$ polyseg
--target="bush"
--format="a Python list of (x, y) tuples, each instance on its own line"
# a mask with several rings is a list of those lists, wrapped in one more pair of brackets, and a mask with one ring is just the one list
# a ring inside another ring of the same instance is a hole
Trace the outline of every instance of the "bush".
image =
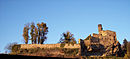
[(14, 43), (10, 43), (6, 45), (4, 49), (5, 49), (7, 53), (11, 53), (12, 51), (12, 47), (15, 45), (17, 45), (17, 42), (12, 42)]
[(73, 55), (74, 56), (78, 54), (79, 50), (78, 48), (72, 49), (67, 48), (63, 48), (62, 51), (67, 55)]
[(12, 48), (12, 52), (18, 52), (21, 46), (22, 45), (13, 45)]
[(65, 43), (61, 43), (60, 46), (62, 49), (65, 45)]

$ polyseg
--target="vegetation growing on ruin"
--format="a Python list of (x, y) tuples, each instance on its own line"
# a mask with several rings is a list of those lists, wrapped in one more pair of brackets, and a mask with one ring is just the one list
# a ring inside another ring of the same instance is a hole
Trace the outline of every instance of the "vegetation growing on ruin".
[(68, 30), (66, 33), (62, 33), (62, 37), (61, 37), (59, 42), (57, 43), (61, 43), (61, 47), (64, 47), (66, 45), (64, 44), (69, 44), (73, 45), (76, 44), (76, 41), (74, 37), (73, 38), (73, 34), (71, 34)]
[(60, 47), (63, 48), (65, 45), (65, 43), (61, 43)]
[[(118, 58), (120, 59), (120, 58), (122, 59), (124, 57), (126, 59), (130, 58), (130, 42), (128, 42), (125, 38), (122, 46), (122, 49), (120, 43), (117, 41), (113, 41), (111, 45), (106, 46), (106, 47), (105, 49), (103, 45), (106, 45), (107, 41), (106, 39), (106, 43), (104, 40), (103, 43), (105, 43), (101, 45), (101, 42), (100, 44), (96, 45), (95, 43), (97, 43), (98, 41), (99, 44), (98, 40), (96, 42), (96, 38), (95, 41), (94, 40), (91, 42), (95, 42), (92, 44), (94, 45), (88, 46), (91, 44), (89, 43), (86, 41), (88, 41), (91, 40), (89, 39), (93, 40), (91, 39), (95, 37), (90, 35), (88, 37), (83, 40), (86, 40), (81, 42), (80, 40), (81, 51), (81, 52), (78, 52), (80, 51), (79, 50), (80, 48), (64, 48), (65, 44), (72, 45), (73, 47), (75, 43), (76, 45), (76, 41), (73, 34), (71, 32), (67, 31), (67, 32), (62, 33), (62, 37), (60, 39), (58, 43), (60, 43), (60, 47), (50, 48), (44, 48), (36, 47), (38, 48), (34, 47), (36, 48), (23, 49), (19, 48), (22, 46), (18, 44), (15, 44), (9, 45), (9, 48), (7, 48), (11, 50), (11, 53), (9, 54), (22, 54), (20, 55), (24, 54), (22, 55), (27, 54), (32, 55), (32, 54), (37, 56), (38, 55), (45, 56), (56, 55), (61, 57), (62, 55), (62, 57), (67, 56), (75, 56), (79, 55), (78, 56), (81, 54), (78, 54), (84, 52), (83, 53), (90, 54), (92, 55), (86, 55), (84, 54), (82, 58), (95, 58), (93, 59), (98, 58), (116, 58), (114, 59)], [(41, 22), (42, 23), (37, 23), (37, 26), (35, 26), (35, 25), (33, 22), (29, 25), (25, 25), (24, 29), (23, 30), (23, 35), (25, 43), (26, 44), (30, 43), (27, 41), (31, 40), (31, 43), (34, 44), (44, 44), (44, 42), (47, 38), (46, 36), (48, 32), (48, 28), (46, 24), (47, 23)], [(105, 57), (98, 57), (98, 55), (100, 55), (102, 53), (106, 53), (106, 51), (109, 56), (105, 55)], [(114, 47), (115, 49), (116, 52), (113, 53)], [(94, 57), (89, 57), (93, 55), (97, 55)], [(102, 50), (104, 49), (104, 51), (102, 52), (99, 52), (99, 50), (103, 51)], [(98, 50), (99, 53), (96, 54), (95, 51), (97, 52)], [(85, 44), (87, 42), (86, 46), (84, 46), (84, 42)], [(108, 53), (109, 51), (113, 51), (112, 52), (112, 55), (111, 52), (109, 53)], [(111, 42), (110, 40), (109, 44)], [(86, 51), (88, 52), (86, 53), (85, 50)], [(30, 36), (29, 34), (30, 31)], [(108, 50), (105, 50), (106, 49)], [(118, 55), (119, 54), (121, 55)], [(121, 57), (118, 57), (119, 56)]]
[(62, 51), (67, 55), (74, 55), (78, 54), (79, 50), (79, 48), (69, 49), (71, 48), (62, 48)]
[(20, 49), (20, 45), (14, 45), (11, 53), (9, 54), (14, 54), (27, 55), (33, 55), (31, 54), (35, 55), (39, 55), (43, 56), (48, 55), (55, 55), (59, 56), (57, 55), (68, 56), (77, 56), (79, 52), (79, 48), (72, 48), (74, 49), (68, 48), (61, 48), (57, 47), (53, 48), (38, 48), (40, 47), (35, 48), (25, 49)]

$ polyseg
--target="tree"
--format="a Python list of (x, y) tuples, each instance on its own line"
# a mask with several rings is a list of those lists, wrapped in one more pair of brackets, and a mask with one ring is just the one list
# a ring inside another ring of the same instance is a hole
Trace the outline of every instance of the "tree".
[(32, 45), (34, 42), (34, 37), (35, 35), (34, 30), (35, 26), (33, 22), (31, 24), (31, 29), (30, 36), (31, 34)]
[(44, 42), (47, 38), (46, 36), (48, 32), (48, 28), (46, 24), (47, 23), (42, 22), (40, 25), (40, 33), (41, 39), (40, 40), (40, 44), (43, 44)]
[(35, 28), (34, 39), (34, 44), (36, 44), (37, 43), (38, 31), (36, 27)]
[(127, 54), (129, 57), (130, 59), (130, 42), (128, 42), (127, 45)]
[(25, 44), (28, 44), (29, 37), (28, 33), (29, 29), (29, 25), (25, 25), (24, 29), (23, 30), (23, 35), (25, 42)]
[(127, 42), (126, 37), (123, 41), (123, 49), (122, 49), (124, 52), (125, 55), (127, 52), (127, 46), (128, 40)]
[(61, 38), (59, 42), (60, 43), (65, 43), (72, 44), (76, 44), (76, 41), (74, 37), (73, 38), (73, 34), (71, 34), (68, 30), (66, 33), (62, 33), (63, 36)]
[(11, 53), (13, 48), (12, 47), (18, 43), (16, 42), (12, 42), (14, 43), (10, 43), (6, 45), (4, 49), (6, 49), (6, 51), (10, 53), (10, 51)]
[(130, 42), (128, 42), (127, 45), (127, 54), (125, 54), (124, 59), (129, 59), (130, 57)]
[(29, 29), (29, 25), (24, 27), (23, 34), (24, 39), (26, 44), (27, 44), (29, 39), (29, 35), (28, 34), (30, 28), (30, 34), (31, 38), (30, 39), (33, 45), (34, 44), (43, 44), (44, 42), (47, 38), (46, 36), (48, 32), (48, 28), (46, 24), (47, 23), (42, 22), (41, 24), (39, 23), (38, 22), (36, 27), (33, 21), (30, 26), (30, 27)]
[(40, 44), (40, 37), (41, 33), (40, 32), (40, 27), (41, 29), (40, 23), (37, 24), (38, 30), (38, 44)]

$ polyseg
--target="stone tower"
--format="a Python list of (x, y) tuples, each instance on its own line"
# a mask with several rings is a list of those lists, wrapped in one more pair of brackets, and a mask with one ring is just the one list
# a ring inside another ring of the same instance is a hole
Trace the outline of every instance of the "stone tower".
[(98, 24), (98, 32), (102, 31), (102, 29), (103, 31), (102, 24)]

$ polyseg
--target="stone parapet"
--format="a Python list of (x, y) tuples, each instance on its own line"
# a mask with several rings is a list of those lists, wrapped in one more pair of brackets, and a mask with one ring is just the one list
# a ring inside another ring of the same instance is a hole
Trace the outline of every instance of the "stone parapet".
[[(36, 48), (60, 48), (60, 44), (21, 44), (21, 49), (25, 49)], [(65, 44), (64, 48), (80, 48), (80, 45), (78, 44), (70, 45), (72, 44)]]

